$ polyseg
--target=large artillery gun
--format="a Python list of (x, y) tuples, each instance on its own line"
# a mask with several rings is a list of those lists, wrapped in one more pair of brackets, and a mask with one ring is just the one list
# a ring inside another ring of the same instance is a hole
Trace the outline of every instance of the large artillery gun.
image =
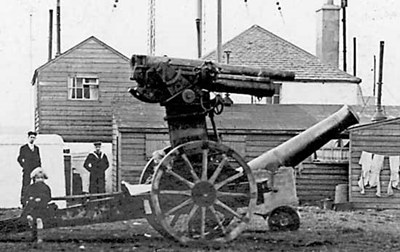
[[(160, 104), (165, 107), (171, 146), (163, 150), (165, 156), (160, 160), (151, 159), (143, 172), (140, 183), (150, 180), (151, 186), (148, 221), (151, 225), (162, 234), (184, 243), (193, 243), (224, 242), (234, 239), (246, 227), (253, 215), (257, 204), (262, 204), (271, 210), (267, 213), (270, 225), (276, 228), (293, 230), (299, 227), (298, 214), (290, 208), (279, 205), (275, 209), (271, 209), (275, 202), (262, 202), (265, 194), (278, 194), (282, 188), (275, 188), (274, 178), (281, 167), (294, 167), (348, 127), (358, 122), (358, 116), (346, 106), (326, 119), (288, 141), (252, 160), (247, 162), (235, 151), (222, 143), (214, 122), (214, 116), (222, 113), (224, 104), (218, 93), (211, 99), (211, 92), (224, 92), (253, 95), (260, 97), (272, 97), (277, 91), (276, 81), (294, 81), (294, 73), (267, 69), (219, 64), (208, 61), (134, 55), (131, 61), (133, 72), (132, 80), (136, 81), (137, 87), (130, 89), (130, 93), (141, 101)], [(267, 181), (254, 177), (253, 172), (267, 171), (270, 175)], [(208, 115), (213, 131), (208, 131), (206, 120)], [(290, 172), (284, 176), (294, 176)]]
[[(214, 116), (223, 112), (223, 100), (218, 94), (213, 96), (212, 92), (226, 92), (271, 97), (276, 91), (276, 81), (294, 80), (294, 74), (290, 72), (275, 71), (249, 67), (226, 65), (205, 61), (134, 55), (131, 60), (133, 72), (132, 78), (137, 84), (129, 92), (139, 100), (150, 103), (157, 103), (165, 107), (171, 145), (159, 151), (160, 156), (154, 156), (144, 168), (138, 185), (123, 184), (120, 192), (90, 195), (77, 195), (53, 198), (53, 202), (59, 200), (74, 201), (75, 204), (62, 209), (52, 208), (48, 217), (44, 220), (44, 228), (84, 225), (96, 223), (142, 218), (146, 217), (151, 226), (164, 236), (178, 241), (184, 244), (205, 244), (227, 242), (237, 237), (246, 227), (259, 207), (268, 209), (269, 225), (291, 230), (298, 228), (299, 221), (295, 210), (284, 206), (286, 195), (279, 194), (286, 189), (275, 185), (274, 179), (294, 176), (291, 172), (281, 173), (282, 168), (295, 166), (351, 125), (358, 123), (357, 115), (347, 106), (288, 141), (248, 162), (234, 150), (223, 143), (214, 122)], [(20, 216), (0, 221), (0, 232), (20, 232), (30, 230), (24, 213)], [(272, 175), (267, 180), (256, 178), (253, 174), (262, 171)], [(281, 199), (279, 204), (270, 198), (271, 194)], [(212, 131), (208, 130), (206, 116), (210, 119)]]

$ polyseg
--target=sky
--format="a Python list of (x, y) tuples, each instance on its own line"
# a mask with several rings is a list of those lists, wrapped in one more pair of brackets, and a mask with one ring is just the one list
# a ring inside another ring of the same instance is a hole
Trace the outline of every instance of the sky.
[[(56, 49), (56, 0), (16, 0), (10, 1), (0, 0), (2, 7), (0, 11), (0, 73), (2, 77), (0, 97), (0, 134), (9, 133), (24, 134), (28, 130), (33, 129), (33, 91), (31, 85), (31, 80), (35, 69), (48, 61), (49, 9), (54, 9), (53, 32), (53, 57)], [(390, 0), (348, 0), (347, 15), (347, 71), (353, 74), (353, 37), (357, 38), (357, 76), (363, 80), (361, 85), (364, 95), (372, 95), (373, 85), (373, 56), (376, 55), (377, 67), (379, 58), (379, 41), (385, 41), (382, 105), (400, 105), (400, 70), (400, 50), (396, 50), (396, 46), (400, 44), (400, 30), (396, 27), (400, 22), (400, 1)], [(146, 54), (148, 50), (148, 0), (103, 0), (61, 0), (61, 52), (65, 51), (91, 36), (95, 36), (118, 51), (129, 57), (134, 54)], [(256, 24), (309, 52), (315, 55), (316, 29), (316, 10), (321, 8), (325, 0), (283, 0), (279, 1), (263, 0), (222, 0), (222, 42), (226, 42), (253, 25)], [(197, 58), (197, 51), (195, 21), (197, 8), (195, 0), (156, 0), (156, 55), (167, 55), (171, 57)], [(203, 0), (203, 52), (208, 53), (216, 48), (217, 18), (217, 0)], [(340, 4), (340, 0), (334, 0), (335, 4)], [(339, 60), (342, 62), (342, 51)]]

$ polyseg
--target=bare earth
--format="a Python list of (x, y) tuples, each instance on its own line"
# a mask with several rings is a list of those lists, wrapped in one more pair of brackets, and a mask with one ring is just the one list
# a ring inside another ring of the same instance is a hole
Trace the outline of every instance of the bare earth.
[(37, 248), (29, 242), (30, 233), (25, 233), (6, 235), (0, 233), (0, 251), (94, 251), (98, 252), (105, 251), (173, 251), (352, 251), (400, 251), (400, 211), (389, 210), (381, 211), (372, 210), (368, 211), (336, 212), (332, 210), (323, 210), (317, 207), (310, 206), (298, 208), (301, 215), (301, 225), (299, 230), (288, 232), (275, 232), (269, 231), (264, 219), (258, 216), (254, 217), (247, 231), (243, 232), (237, 239), (229, 243), (214, 247), (185, 247), (161, 236), (148, 225), (145, 219), (132, 220), (86, 226), (51, 229), (44, 231), (44, 243)]

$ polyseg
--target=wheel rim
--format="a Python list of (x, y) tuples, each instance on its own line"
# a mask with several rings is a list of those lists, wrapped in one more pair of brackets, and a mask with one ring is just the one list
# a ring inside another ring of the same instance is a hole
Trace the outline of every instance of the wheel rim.
[(153, 179), (151, 194), (152, 205), (159, 222), (170, 235), (180, 242), (185, 244), (192, 243), (227, 242), (237, 237), (250, 221), (256, 204), (257, 194), (257, 187), (250, 169), (246, 163), (235, 151), (224, 145), (209, 141), (194, 141), (180, 145), (169, 152), (157, 167)]
[(288, 206), (282, 206), (273, 210), (270, 215), (268, 219), (268, 224), (271, 230), (274, 231), (293, 231), (298, 229), (300, 225), (300, 218), (296, 210)]

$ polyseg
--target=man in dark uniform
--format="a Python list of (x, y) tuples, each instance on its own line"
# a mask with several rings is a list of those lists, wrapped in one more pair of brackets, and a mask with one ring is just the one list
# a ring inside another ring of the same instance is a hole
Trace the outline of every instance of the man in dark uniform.
[(38, 146), (34, 145), (34, 141), (36, 140), (37, 133), (29, 130), (28, 135), (28, 143), (20, 147), (19, 155), (17, 159), (18, 163), (19, 163), (23, 170), (21, 196), (21, 204), (25, 207), (24, 195), (26, 188), (30, 183), (31, 179), (31, 172), (36, 168), (41, 166), (41, 160)]
[(83, 166), (90, 172), (90, 176), (89, 193), (105, 193), (105, 171), (109, 166), (109, 162), (107, 157), (105, 153), (101, 152), (101, 142), (94, 142), (95, 151), (89, 153), (85, 161)]

